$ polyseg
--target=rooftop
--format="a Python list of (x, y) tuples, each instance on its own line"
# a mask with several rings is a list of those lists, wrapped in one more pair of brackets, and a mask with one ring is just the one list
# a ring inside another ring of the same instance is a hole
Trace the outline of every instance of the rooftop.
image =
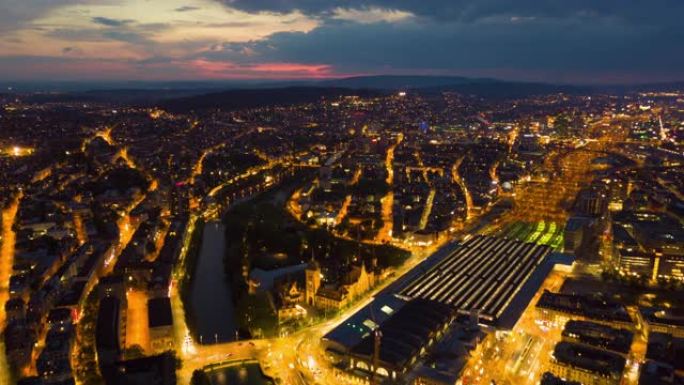
[(641, 307), (639, 310), (642, 316), (647, 322), (678, 327), (684, 327), (684, 308), (671, 308), (649, 307)]
[(573, 216), (568, 219), (566, 226), (566, 231), (576, 231), (580, 229), (586, 225), (587, 223), (591, 221), (591, 218), (586, 217), (582, 216)]
[(119, 321), (120, 301), (114, 297), (105, 297), (100, 302), (99, 311), (97, 316), (96, 333), (96, 345), (99, 349), (103, 348), (118, 351), (120, 350), (119, 327)]
[(629, 353), (634, 335), (630, 331), (623, 329), (618, 329), (588, 321), (569, 320), (566, 324), (562, 334), (563, 338), (570, 338), (585, 344), (625, 354)]
[(593, 348), (578, 344), (567, 342), (559, 342), (554, 349), (553, 356), (557, 362), (600, 375), (607, 377), (621, 377), (626, 364), (626, 359), (618, 354)]
[(335, 342), (349, 349), (356, 345), (378, 325), (383, 324), (393, 314), (405, 305), (406, 301), (392, 294), (385, 294), (377, 297), (370, 303), (358, 311), (325, 335), (323, 339)]
[(476, 236), (464, 243), (441, 261), (405, 287), (400, 294), (410, 298), (421, 298), (441, 303), (461, 311), (478, 310), (481, 317), (490, 322), (496, 322), (528, 282), (537, 269), (552, 251), (551, 247), (501, 238), (482, 236)]
[[(431, 336), (452, 319), (453, 311), (450, 307), (437, 302), (421, 299), (416, 299), (407, 303), (378, 328), (381, 334), (380, 355), (380, 360), (395, 367), (403, 367), (419, 354), (421, 349), (428, 346)], [(362, 341), (352, 349), (352, 354), (358, 356), (369, 357), (373, 354), (374, 344), (374, 336), (369, 334), (364, 337)]]
[(577, 382), (564, 380), (556, 376), (549, 372), (545, 372), (542, 377), (541, 382), (540, 380), (540, 385), (582, 385), (581, 383)]
[(172, 312), (170, 298), (168, 297), (162, 297), (160, 298), (154, 298), (149, 300), (147, 305), (148, 307), (148, 319), (150, 328), (165, 326), (169, 326), (173, 324)]
[(537, 303), (537, 307), (585, 316), (585, 317), (598, 320), (621, 322), (631, 323), (632, 321), (624, 305), (613, 301), (607, 300), (599, 296), (586, 296), (582, 295), (554, 293), (545, 291)]

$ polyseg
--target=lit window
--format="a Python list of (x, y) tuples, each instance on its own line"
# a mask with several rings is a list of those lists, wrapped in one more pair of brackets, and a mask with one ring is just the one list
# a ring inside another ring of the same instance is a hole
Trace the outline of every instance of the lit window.
[(367, 320), (363, 321), (363, 325), (372, 330), (373, 330), (379, 326), (376, 323), (369, 319), (365, 319)]

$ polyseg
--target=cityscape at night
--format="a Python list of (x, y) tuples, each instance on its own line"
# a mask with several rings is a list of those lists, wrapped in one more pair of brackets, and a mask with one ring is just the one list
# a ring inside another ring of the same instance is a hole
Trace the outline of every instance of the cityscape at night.
[(482, 0), (366, 1), (266, 0), (0, 0), (0, 385), (684, 385), (684, 38), (681, 25), (684, 3), (679, 0), (627, 1)]

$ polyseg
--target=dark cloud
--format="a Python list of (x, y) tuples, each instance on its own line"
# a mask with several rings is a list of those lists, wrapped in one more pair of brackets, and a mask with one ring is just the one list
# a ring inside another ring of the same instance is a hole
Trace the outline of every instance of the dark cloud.
[(201, 8), (194, 6), (182, 6), (175, 9), (176, 12), (186, 12), (198, 10)]
[(156, 33), (160, 33), (169, 28), (169, 24), (161, 23), (138, 23), (133, 20), (127, 19), (122, 20), (97, 17), (95, 22), (97, 26), (85, 28), (46, 28), (42, 31), (44, 35), (64, 40), (86, 42), (101, 42), (109, 40), (124, 42), (136, 45), (145, 46), (146, 49), (152, 50), (156, 45), (151, 36)]
[[(10, 39), (14, 30), (29, 29), (42, 35), (65, 39), (61, 59), (73, 66), (74, 74), (78, 74), (76, 45), (80, 42), (120, 41), (130, 43), (141, 52), (147, 52), (152, 59), (135, 63), (135, 70), (142, 75), (147, 67), (152, 77), (161, 65), (170, 72), (177, 64), (179, 73), (184, 70), (181, 65), (195, 60), (248, 66), (263, 63), (300, 63), (332, 66), (338, 73), (441, 73), (517, 78), (551, 81), (604, 81), (621, 77), (638, 81), (646, 79), (684, 79), (684, 31), (680, 20), (684, 12), (684, 0), (485, 0), (214, 0), (225, 4), (227, 10), (236, 9), (252, 13), (261, 12), (287, 13), (298, 11), (316, 19), (321, 25), (308, 32), (283, 32), (245, 43), (224, 43), (212, 37), (189, 37), (186, 41), (174, 43), (174, 52), (193, 52), (186, 55), (174, 54), (173, 59), (165, 57), (169, 50), (155, 37), (162, 36), (172, 23), (142, 24), (133, 20), (96, 17), (86, 13), (74, 16), (94, 23), (84, 28), (68, 25), (36, 25), (31, 22), (60, 7), (76, 4), (116, 4), (121, 0), (0, 0), (0, 32)], [(208, 28), (249, 27), (248, 21), (227, 17), (219, 23), (197, 20)], [(382, 18), (384, 11), (402, 11), (415, 16), (403, 18)], [(21, 70), (20, 59), (9, 61), (0, 58), (5, 67)], [(188, 5), (175, 8), (176, 12), (191, 12), (199, 8)], [(49, 71), (52, 67), (45, 59), (40, 70)], [(375, 13), (363, 21), (357, 17), (365, 12)], [(117, 63), (102, 61), (113, 69)]]
[(53, 9), (72, 4), (83, 3), (87, 3), (87, 0), (2, 0), (0, 3), (0, 31), (12, 31), (25, 26), (26, 22), (36, 19), (47, 14)]
[(60, 39), (76, 41), (87, 42), (96, 42), (104, 40), (101, 29), (97, 28), (82, 29), (64, 28), (57, 28), (44, 31), (44, 35)]
[(465, 22), (471, 22), (495, 16), (513, 16), (555, 18), (582, 17), (614, 17), (637, 23), (671, 23), (678, 22), (684, 12), (684, 2), (680, 0), (651, 0), (647, 2), (634, 0), (432, 0), (265, 0), (217, 0), (230, 7), (252, 12), (264, 11), (287, 12), (298, 10), (304, 13), (318, 15), (328, 13), (339, 7), (344, 8), (364, 8), (375, 7), (408, 11), (417, 15), (438, 20), (447, 20)]
[[(286, 12), (299, 11), (323, 20), (322, 25), (308, 33), (278, 33), (260, 41), (230, 45), (203, 54), (212, 60), (257, 61), (277, 61), (333, 64), (338, 71), (383, 73), (396, 71), (469, 73), (475, 71), (495, 74), (537, 74), (545, 80), (593, 80), (597, 74), (630, 74), (636, 78), (665, 74), (680, 79), (684, 78), (684, 30), (681, 26), (681, 17), (684, 13), (684, 0), (652, 0), (647, 3), (635, 0), (306, 0), (223, 0), (227, 6), (250, 12)], [(416, 18), (394, 23), (377, 23), (360, 26), (352, 21), (332, 20), (339, 8), (361, 10), (380, 9), (410, 12)], [(241, 54), (246, 48), (251, 54), (247, 57)]]
[(115, 19), (104, 17), (94, 17), (90, 20), (94, 23), (110, 27), (119, 27), (127, 25), (133, 23), (133, 20), (129, 19)]
[(92, 27), (84, 28), (50, 28), (44, 29), (43, 33), (50, 36), (67, 40), (80, 41), (99, 42), (107, 40), (114, 40), (139, 45), (145, 45), (150, 48), (153, 48), (155, 44), (153, 40), (150, 36), (155, 33), (159, 33), (169, 28), (170, 25), (165, 23), (140, 23), (130, 19), (116, 19), (104, 17), (92, 17), (91, 21), (97, 25)]
[(136, 44), (145, 44), (151, 42), (143, 34), (133, 31), (129, 31), (107, 30), (102, 33), (103, 37), (107, 39), (125, 42)]
[[(203, 54), (207, 59), (216, 60), (315, 63), (333, 64), (337, 70), (346, 73), (382, 73), (393, 72), (422, 73), (426, 72), (464, 74), (512, 74), (537, 74), (535, 80), (558, 81), (592, 81), (596, 74), (620, 73), (625, 74), (667, 74), (684, 79), (684, 51), (680, 48), (684, 33), (681, 28), (653, 27), (630, 23), (614, 17), (593, 17), (590, 23), (584, 19), (591, 16), (576, 15), (572, 17), (558, 18), (491, 16), (474, 22), (417, 20), (397, 23), (380, 23), (361, 26), (352, 22), (328, 21), (321, 26), (307, 33), (277, 33), (264, 40), (240, 44), (230, 44)], [(249, 48), (250, 56), (240, 54)]]

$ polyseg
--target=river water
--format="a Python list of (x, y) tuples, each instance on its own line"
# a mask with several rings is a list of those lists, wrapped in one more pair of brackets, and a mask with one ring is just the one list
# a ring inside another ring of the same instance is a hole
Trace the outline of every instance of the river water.
[(201, 338), (203, 344), (234, 341), (237, 328), (234, 305), (232, 301), (231, 287), (224, 273), (223, 261), (225, 246), (225, 235), (224, 226), (218, 221), (205, 223), (199, 259), (192, 285), (191, 300), (192, 298), (193, 315), (198, 334)]

